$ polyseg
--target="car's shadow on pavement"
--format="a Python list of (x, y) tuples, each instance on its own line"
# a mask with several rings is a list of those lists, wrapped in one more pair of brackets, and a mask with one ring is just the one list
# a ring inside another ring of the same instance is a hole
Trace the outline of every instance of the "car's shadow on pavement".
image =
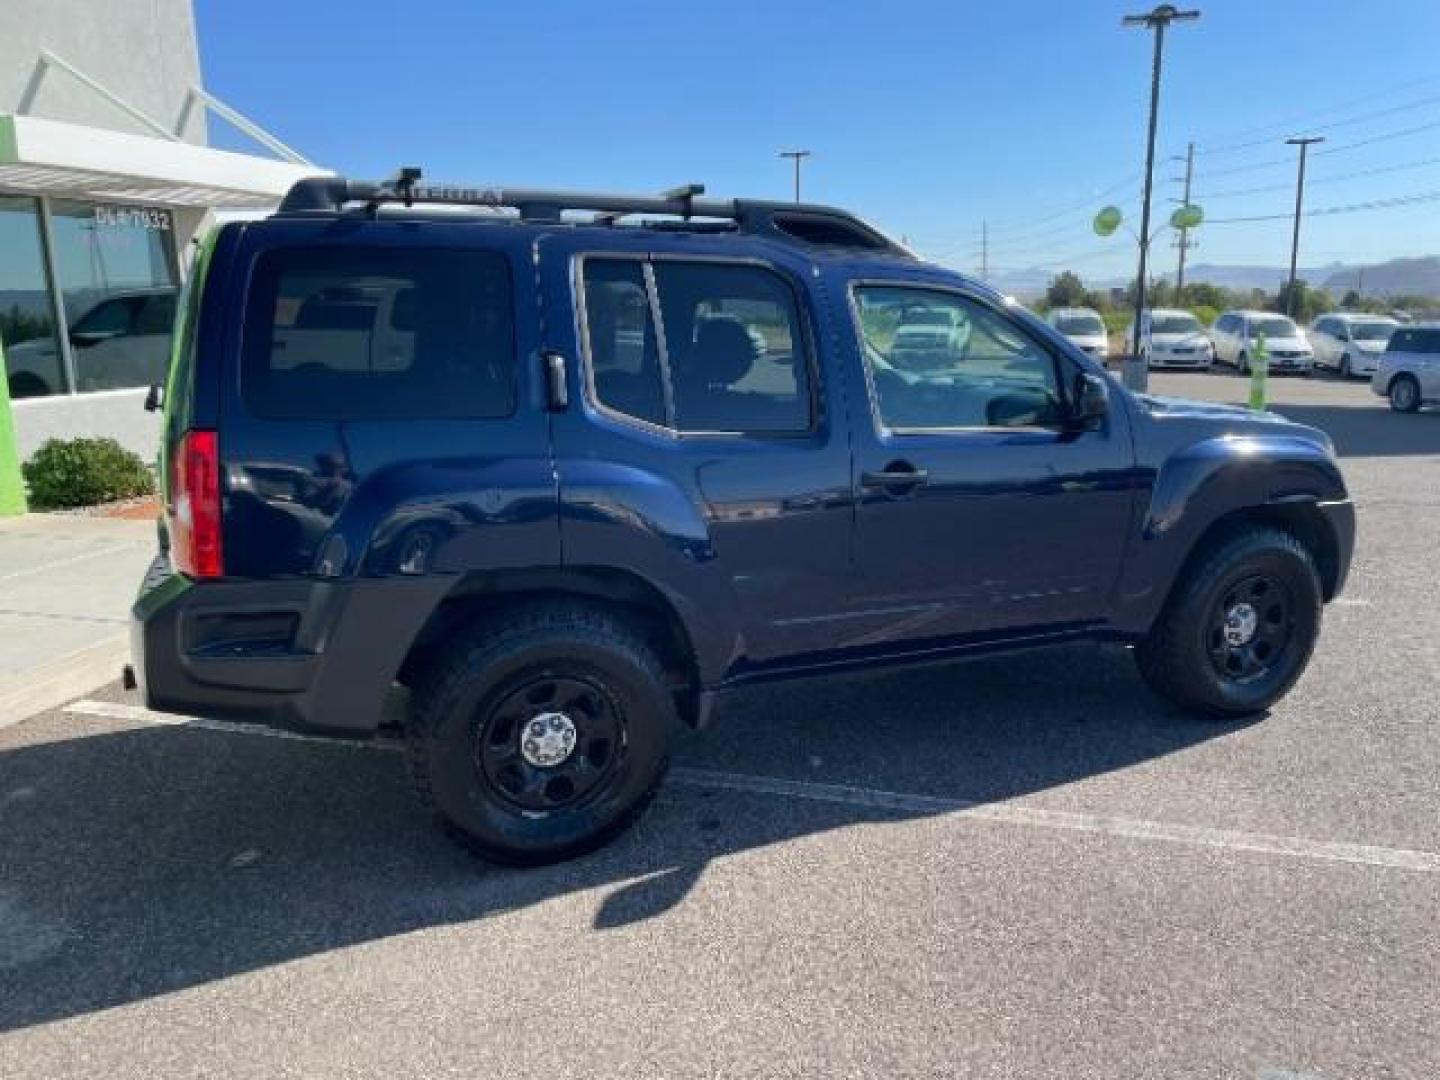
[(1424, 455), (1440, 455), (1440, 414), (1425, 412), (1406, 414), (1395, 412), (1383, 405), (1332, 406), (1272, 403), (1271, 410), (1293, 421), (1321, 429), (1331, 436), (1340, 457)]
[(648, 817), (615, 844), (585, 859), (541, 870), (511, 871), (484, 866), (450, 846), (410, 799), (400, 754), (352, 745), (324, 745), (156, 724), (59, 738), (40, 729), (0, 755), (0, 1030), (12, 1030), (135, 1002), (312, 955), (429, 927), (478, 920), (581, 890), (602, 890), (591, 925), (596, 932), (653, 917), (681, 903), (712, 859), (873, 820), (905, 820), (906, 810), (711, 790), (695, 780), (696, 769), (856, 786), (969, 801), (1003, 800), (1144, 762), (1236, 730), (1179, 716), (1144, 690), (1122, 649), (1068, 649), (949, 667), (788, 685), (738, 694), (725, 702), (716, 727), (687, 740), (679, 757), (690, 778), (667, 788)]

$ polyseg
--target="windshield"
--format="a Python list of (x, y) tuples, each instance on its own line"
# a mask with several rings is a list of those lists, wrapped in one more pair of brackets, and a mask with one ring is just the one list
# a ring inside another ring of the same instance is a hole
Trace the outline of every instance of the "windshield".
[(1352, 335), (1355, 340), (1366, 341), (1387, 341), (1397, 328), (1397, 324), (1377, 321), (1351, 324)]
[(1203, 329), (1198, 319), (1192, 315), (1170, 315), (1156, 317), (1153, 323), (1152, 332), (1158, 334), (1176, 334), (1197, 332)]
[(1058, 317), (1055, 324), (1057, 329), (1063, 334), (1072, 335), (1099, 335), (1105, 333), (1104, 324), (1098, 316), (1090, 315), (1073, 315)]
[(1252, 338), (1263, 334), (1268, 338), (1290, 338), (1300, 336), (1297, 327), (1290, 319), (1281, 317), (1252, 320), (1249, 331)]

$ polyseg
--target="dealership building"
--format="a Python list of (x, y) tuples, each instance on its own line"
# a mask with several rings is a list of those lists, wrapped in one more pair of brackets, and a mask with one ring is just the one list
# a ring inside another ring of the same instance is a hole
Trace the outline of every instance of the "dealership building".
[[(9, 0), (0, 13), (0, 334), (20, 456), (25, 459), (48, 437), (108, 434), (150, 459), (156, 448), (158, 418), (142, 410), (147, 386), (163, 381), (176, 297), (198, 236), (214, 221), (271, 210), (295, 179), (326, 173), (203, 88), (191, 0)], [(238, 131), (257, 146), (254, 155), (210, 147), (208, 129), (217, 123)]]

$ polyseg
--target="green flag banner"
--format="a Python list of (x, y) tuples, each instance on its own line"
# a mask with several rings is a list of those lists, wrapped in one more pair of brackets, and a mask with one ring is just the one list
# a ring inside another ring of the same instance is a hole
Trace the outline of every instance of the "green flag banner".
[(27, 509), (24, 483), (21, 470), (8, 389), (8, 379), (2, 342), (0, 342), (0, 517), (24, 514)]
[(1097, 213), (1092, 224), (1093, 230), (1098, 236), (1107, 237), (1114, 233), (1122, 222), (1122, 214), (1119, 208), (1112, 205), (1104, 208)]

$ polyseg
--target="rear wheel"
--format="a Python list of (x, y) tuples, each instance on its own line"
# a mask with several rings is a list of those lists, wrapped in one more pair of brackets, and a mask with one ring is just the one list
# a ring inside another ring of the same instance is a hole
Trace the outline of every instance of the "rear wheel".
[(1243, 351), (1237, 355), (1236, 366), (1239, 372), (1243, 374), (1250, 374), (1250, 369), (1248, 355)]
[(1339, 366), (1339, 372), (1342, 378), (1348, 379), (1352, 377), (1352, 363), (1350, 355), (1347, 353), (1342, 355)]
[(1141, 675), (1155, 692), (1187, 709), (1220, 719), (1262, 711), (1284, 695), (1307, 667), (1321, 624), (1322, 591), (1314, 562), (1306, 548), (1291, 534), (1270, 527), (1254, 526), (1232, 534), (1187, 570), (1149, 634), (1134, 650)]
[(647, 807), (666, 771), (676, 708), (660, 663), (638, 635), (603, 613), (580, 605), (544, 604), (508, 612), (505, 619), (477, 626), (454, 643), (421, 678), (407, 729), (408, 756), (417, 793), (453, 839), (482, 858), (513, 865), (539, 865), (574, 857), (599, 847), (625, 829)]
[(1419, 384), (1413, 376), (1407, 375), (1400, 375), (1393, 380), (1389, 389), (1389, 401), (1394, 410), (1404, 413), (1411, 413), (1416, 411), (1421, 403)]

